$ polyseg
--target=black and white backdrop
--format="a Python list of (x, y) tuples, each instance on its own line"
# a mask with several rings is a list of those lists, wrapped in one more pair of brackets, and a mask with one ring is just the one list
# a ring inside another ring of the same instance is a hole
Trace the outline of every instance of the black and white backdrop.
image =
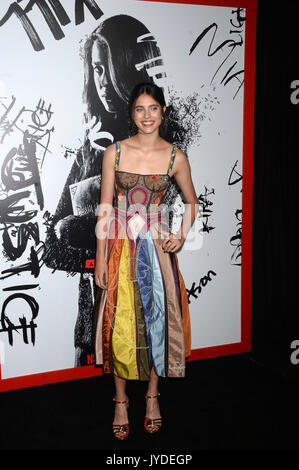
[[(1, 193), (0, 206), (1, 240), (1, 382), (11, 379), (90, 366), (93, 362), (91, 314), (95, 291), (93, 268), (96, 242), (94, 229), (100, 194), (102, 157), (107, 145), (128, 136), (127, 102), (130, 91), (138, 81), (150, 80), (163, 87), (168, 105), (168, 140), (177, 144), (187, 153), (200, 206), (199, 215), (178, 258), (187, 289), (191, 316), (193, 358), (250, 350), (251, 262), (251, 197), (253, 150), (253, 111), (255, 32), (252, 20), (255, 14), (255, 2), (246, 2), (247, 9), (233, 1), (178, 3), (134, 0), (18, 1), (3, 0), (0, 5), (1, 70), (0, 75), (0, 121)], [(172, 230), (177, 231), (182, 215), (183, 203), (179, 188), (172, 182), (166, 201), (173, 207)], [(103, 66), (95, 66), (96, 58)], [(246, 24), (251, 17), (251, 28)]]

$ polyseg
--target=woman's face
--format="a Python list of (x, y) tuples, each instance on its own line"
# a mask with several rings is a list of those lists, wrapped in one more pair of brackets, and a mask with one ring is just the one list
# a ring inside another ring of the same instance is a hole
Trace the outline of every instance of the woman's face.
[[(134, 106), (132, 110), (132, 117), (140, 133), (147, 134), (155, 132), (161, 124), (162, 120), (162, 108), (160, 104), (151, 96), (144, 93), (138, 97)], [(163, 111), (165, 112), (166, 108), (164, 106)]]
[(98, 41), (95, 41), (92, 47), (91, 60), (92, 58), (92, 65), (94, 73), (94, 80), (97, 92), (100, 99), (103, 105), (107, 112), (112, 113), (116, 113), (116, 107), (115, 105), (118, 100), (117, 94), (114, 89), (110, 75), (108, 64), (108, 56), (107, 51), (105, 46)]

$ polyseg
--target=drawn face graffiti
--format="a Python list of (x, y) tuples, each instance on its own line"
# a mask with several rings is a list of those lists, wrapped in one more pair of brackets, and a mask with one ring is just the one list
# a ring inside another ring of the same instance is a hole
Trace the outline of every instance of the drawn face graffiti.
[(112, 113), (116, 113), (115, 102), (117, 102), (118, 98), (113, 86), (109, 70), (108, 61), (108, 56), (107, 51), (105, 46), (98, 41), (95, 41), (92, 47), (92, 65), (94, 72), (94, 80), (97, 92), (100, 99), (103, 105), (107, 112)]

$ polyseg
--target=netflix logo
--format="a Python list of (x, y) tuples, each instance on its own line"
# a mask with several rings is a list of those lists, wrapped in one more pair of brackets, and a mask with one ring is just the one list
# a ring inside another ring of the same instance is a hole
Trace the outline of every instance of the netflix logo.
[(95, 268), (95, 260), (93, 259), (87, 259), (85, 262), (85, 268), (89, 269), (91, 268)]

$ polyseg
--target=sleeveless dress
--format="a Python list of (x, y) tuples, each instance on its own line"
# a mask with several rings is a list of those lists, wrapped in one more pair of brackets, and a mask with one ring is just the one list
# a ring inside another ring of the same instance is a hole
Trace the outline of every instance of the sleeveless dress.
[(95, 365), (102, 365), (104, 373), (110, 373), (128, 380), (149, 380), (152, 366), (159, 377), (185, 377), (185, 359), (191, 354), (191, 337), (189, 308), (186, 290), (183, 278), (180, 272), (176, 253), (164, 252), (161, 246), (164, 239), (163, 234), (168, 233), (168, 207), (162, 202), (170, 181), (169, 173), (172, 169), (177, 149), (173, 145), (166, 174), (140, 174), (118, 170), (121, 152), (121, 144), (116, 142), (115, 175), (113, 207), (109, 220), (105, 254), (108, 267), (108, 290), (98, 289), (94, 306), (94, 343)]

